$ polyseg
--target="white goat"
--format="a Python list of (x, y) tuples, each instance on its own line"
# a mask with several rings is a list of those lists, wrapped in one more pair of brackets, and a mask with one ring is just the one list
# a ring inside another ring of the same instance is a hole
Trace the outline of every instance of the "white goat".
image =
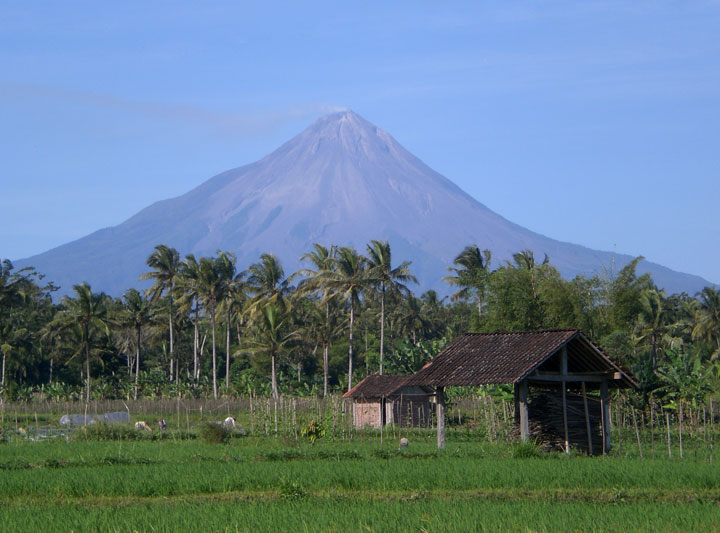
[(139, 421), (134, 424), (134, 428), (139, 431), (152, 431), (151, 427), (144, 421)]
[(223, 427), (227, 430), (235, 430), (236, 428), (236, 420), (233, 416), (228, 416), (222, 423)]

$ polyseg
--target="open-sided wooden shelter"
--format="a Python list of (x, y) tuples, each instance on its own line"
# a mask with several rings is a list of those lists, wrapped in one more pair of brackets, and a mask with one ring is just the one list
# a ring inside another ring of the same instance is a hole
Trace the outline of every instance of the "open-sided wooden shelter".
[(407, 385), (407, 381), (412, 375), (383, 375), (373, 374), (364, 379), (343, 395), (343, 399), (353, 399), (353, 418), (354, 426), (358, 428), (366, 427), (379, 428), (383, 425), (390, 424), (396, 424), (407, 427), (429, 427), (431, 414), (430, 399), (434, 393), (432, 388), (415, 385)]
[[(493, 384), (514, 384), (516, 416), (521, 439), (537, 438), (542, 441), (556, 440), (566, 452), (574, 446), (590, 453), (606, 453), (610, 448), (609, 387), (636, 387), (637, 383), (631, 373), (624, 369), (577, 329), (525, 332), (465, 334), (454, 340), (429, 364), (412, 376), (406, 384), (434, 387), (436, 391), (438, 447), (443, 448), (445, 444), (444, 425), (444, 388), (448, 386), (477, 386)], [(588, 391), (599, 392), (599, 396), (588, 395)]]

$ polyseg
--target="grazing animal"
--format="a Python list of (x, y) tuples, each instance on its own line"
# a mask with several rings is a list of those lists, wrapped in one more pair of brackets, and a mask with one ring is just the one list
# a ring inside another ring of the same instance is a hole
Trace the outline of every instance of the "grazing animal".
[(222, 423), (223, 427), (227, 430), (234, 430), (236, 427), (236, 421), (234, 417), (230, 416), (228, 416)]
[(399, 449), (405, 448), (409, 446), (409, 440), (406, 438), (401, 438), (399, 444)]
[(165, 430), (166, 428), (166, 422), (165, 420), (161, 418), (162, 419), (158, 419), (158, 426), (160, 430)]
[(151, 427), (144, 421), (137, 421), (134, 426), (136, 430), (141, 431), (152, 431)]

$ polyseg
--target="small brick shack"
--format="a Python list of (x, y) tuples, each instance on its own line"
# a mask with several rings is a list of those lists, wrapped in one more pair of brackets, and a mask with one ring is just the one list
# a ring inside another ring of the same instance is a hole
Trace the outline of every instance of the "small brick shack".
[(429, 427), (431, 416), (430, 398), (435, 395), (432, 388), (419, 385), (406, 385), (407, 380), (412, 376), (406, 375), (385, 375), (371, 374), (343, 395), (343, 399), (353, 399), (353, 421), (356, 428), (370, 427), (379, 429), (381, 425), (394, 424), (404, 427)]

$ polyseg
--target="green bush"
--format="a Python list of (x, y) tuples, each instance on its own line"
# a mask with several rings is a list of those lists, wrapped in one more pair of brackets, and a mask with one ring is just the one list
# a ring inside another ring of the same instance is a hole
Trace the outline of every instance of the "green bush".
[(301, 435), (309, 439), (312, 444), (319, 438), (326, 436), (326, 431), (322, 423), (317, 421), (314, 418), (306, 427), (301, 430)]
[(210, 422), (206, 422), (201, 425), (199, 431), (200, 438), (205, 442), (209, 444), (226, 444), (229, 440), (232, 433), (221, 424)]
[(307, 497), (307, 492), (299, 481), (294, 479), (292, 480), (284, 478), (279, 487), (279, 493), (283, 499), (292, 500), (298, 500)]
[(529, 440), (528, 441), (520, 442), (513, 447), (512, 456), (515, 459), (534, 458), (538, 458), (543, 456), (541, 445), (537, 440)]

